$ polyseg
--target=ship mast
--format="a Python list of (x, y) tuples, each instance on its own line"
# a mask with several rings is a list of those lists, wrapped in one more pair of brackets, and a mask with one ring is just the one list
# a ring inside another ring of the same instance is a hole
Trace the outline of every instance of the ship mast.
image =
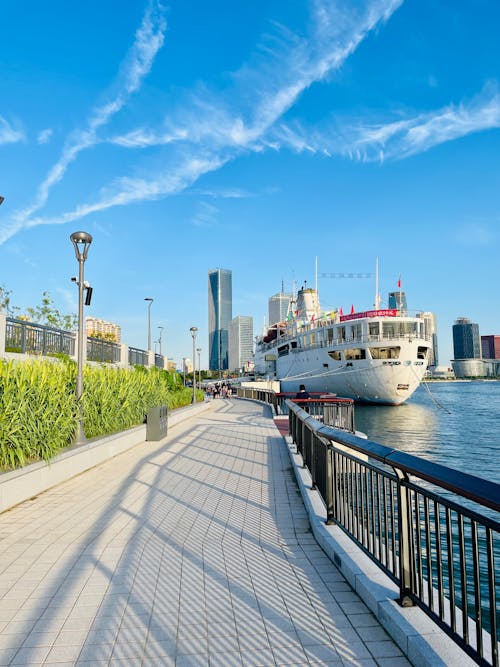
[(376, 259), (375, 280), (376, 278), (375, 287), (375, 300), (374, 307), (375, 305), (375, 310), (378, 310), (380, 306), (379, 284), (378, 258), (378, 256), (377, 255)]

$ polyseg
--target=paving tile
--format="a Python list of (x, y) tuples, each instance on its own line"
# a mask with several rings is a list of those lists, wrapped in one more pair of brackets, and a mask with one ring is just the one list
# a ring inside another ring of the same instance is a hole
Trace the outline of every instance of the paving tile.
[(107, 665), (185, 667), (267, 667), (274, 665), (338, 664), (403, 666), (405, 659), (315, 541), (295, 482), (284, 442), (259, 406), (247, 401), (220, 401), (208, 412), (174, 428), (165, 442), (142, 444), (0, 516), (0, 532), (9, 536), (0, 546), (0, 597), (0, 664), (9, 663), (17, 653), (20, 661), (32, 655), (50, 665)]

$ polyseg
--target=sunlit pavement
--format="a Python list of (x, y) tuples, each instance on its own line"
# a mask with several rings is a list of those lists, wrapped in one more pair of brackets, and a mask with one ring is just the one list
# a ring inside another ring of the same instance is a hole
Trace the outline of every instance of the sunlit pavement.
[(215, 400), (210, 410), (169, 429), (168, 437), (159, 443), (148, 442), (5, 513), (0, 516), (0, 665), (150, 665), (212, 667), (291, 665), (410, 665), (401, 652), (314, 541), (285, 446), (268, 409), (247, 400)]

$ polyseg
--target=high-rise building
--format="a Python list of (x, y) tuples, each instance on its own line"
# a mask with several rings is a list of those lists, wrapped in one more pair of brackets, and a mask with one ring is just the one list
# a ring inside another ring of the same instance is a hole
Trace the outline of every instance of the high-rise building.
[(437, 336), (437, 327), (435, 314), (431, 312), (422, 312), (423, 313), (416, 315), (424, 320), (424, 334), (428, 340), (432, 341), (432, 348), (430, 351), (428, 366), (435, 367), (439, 365), (438, 345)]
[(117, 324), (93, 317), (85, 317), (86, 332), (87, 336), (91, 337), (102, 338), (109, 340), (113, 342), (120, 343), (121, 339), (121, 327)]
[(285, 321), (288, 314), (289, 306), (292, 295), (279, 292), (268, 299), (268, 308), (269, 318), (268, 322), (269, 326)]
[(393, 292), (389, 292), (388, 297), (388, 308), (400, 310), (402, 314), (407, 314), (407, 304), (406, 295), (404, 291), (395, 291)]
[(233, 371), (238, 371), (247, 369), (253, 365), (254, 354), (253, 347), (253, 318), (250, 316), (237, 316), (231, 320), (229, 328), (229, 369)]
[(500, 359), (500, 335), (481, 335), (481, 343), (482, 359)]
[(471, 322), (468, 318), (462, 317), (456, 320), (452, 328), (453, 334), (454, 359), (481, 359), (481, 345), (478, 324)]
[(209, 344), (209, 369), (219, 371), (228, 369), (228, 336), (229, 324), (232, 318), (232, 271), (224, 269), (209, 270), (208, 276)]

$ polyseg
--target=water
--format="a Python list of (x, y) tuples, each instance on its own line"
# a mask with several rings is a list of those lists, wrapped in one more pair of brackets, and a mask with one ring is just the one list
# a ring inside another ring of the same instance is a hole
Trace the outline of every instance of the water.
[(355, 411), (356, 428), (366, 433), (369, 439), (455, 469), (500, 483), (500, 381), (483, 381), (457, 382), (435, 382), (420, 386), (408, 402), (401, 406), (356, 406)]

